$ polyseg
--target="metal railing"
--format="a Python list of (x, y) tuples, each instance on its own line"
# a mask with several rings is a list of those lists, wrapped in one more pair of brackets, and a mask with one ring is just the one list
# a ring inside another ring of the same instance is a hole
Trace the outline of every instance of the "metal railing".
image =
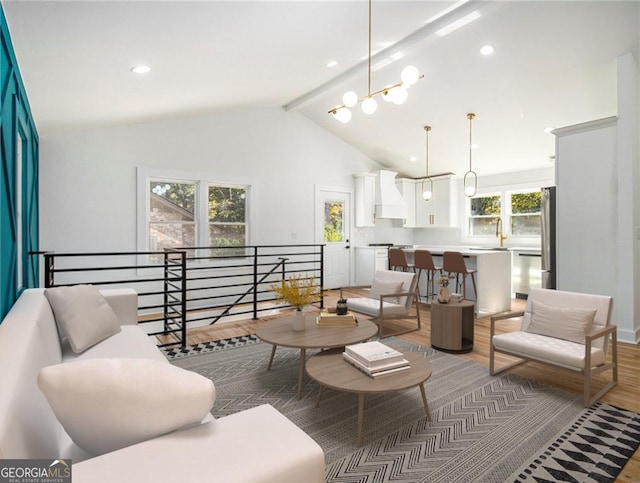
[[(139, 322), (146, 325), (148, 335), (157, 337), (159, 346), (179, 345), (186, 347), (187, 328), (214, 324), (227, 317), (250, 317), (257, 320), (259, 313), (287, 307), (286, 303), (278, 303), (270, 287), (275, 283), (295, 275), (307, 280), (313, 277), (321, 290), (324, 284), (324, 244), (302, 245), (269, 245), (230, 247), (182, 247), (152, 252), (108, 252), (74, 253), (39, 252), (33, 254), (42, 255), (44, 260), (44, 287), (84, 284), (116, 288), (125, 287), (134, 288), (138, 294), (138, 305)], [(321, 291), (317, 302), (323, 309), (324, 301)]]

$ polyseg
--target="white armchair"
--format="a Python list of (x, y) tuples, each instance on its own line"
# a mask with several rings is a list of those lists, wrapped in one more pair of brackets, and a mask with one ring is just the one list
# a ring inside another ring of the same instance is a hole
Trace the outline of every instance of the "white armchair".
[[(411, 310), (414, 300), (417, 300), (417, 286), (418, 278), (416, 273), (381, 270), (376, 272), (367, 297), (352, 298), (347, 300), (347, 308), (354, 312), (371, 316), (373, 321), (378, 325), (378, 337), (385, 337), (419, 330), (421, 326), (418, 303), (416, 303), (416, 315), (412, 315)], [(384, 334), (384, 321), (392, 319), (417, 319), (417, 327)]]
[[(507, 313), (491, 317), (490, 338), (490, 374), (494, 375), (529, 360), (545, 363), (576, 371), (582, 374), (584, 379), (584, 406), (589, 407), (603, 395), (617, 384), (618, 377), (617, 366), (617, 327), (610, 324), (612, 297), (544, 289), (531, 289), (525, 311)], [(521, 330), (495, 335), (496, 322), (515, 317), (521, 317)], [(612, 370), (611, 379), (595, 394), (591, 396), (593, 376)], [(497, 369), (495, 365), (495, 355), (498, 351), (522, 359)], [(607, 362), (609, 341), (611, 345), (611, 359)]]

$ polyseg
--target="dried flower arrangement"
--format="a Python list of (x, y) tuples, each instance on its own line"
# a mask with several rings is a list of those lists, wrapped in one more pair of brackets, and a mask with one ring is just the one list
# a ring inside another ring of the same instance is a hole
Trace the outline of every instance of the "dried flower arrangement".
[(281, 280), (280, 284), (271, 285), (271, 289), (276, 295), (277, 300), (285, 302), (293, 306), (298, 310), (302, 310), (306, 306), (317, 300), (321, 292), (320, 286), (315, 283), (316, 277), (304, 278), (300, 275), (289, 277), (289, 280)]
[(437, 279), (437, 283), (442, 287), (445, 287), (449, 285), (450, 280), (455, 278), (455, 275), (451, 274), (447, 274), (449, 275), (444, 275)]

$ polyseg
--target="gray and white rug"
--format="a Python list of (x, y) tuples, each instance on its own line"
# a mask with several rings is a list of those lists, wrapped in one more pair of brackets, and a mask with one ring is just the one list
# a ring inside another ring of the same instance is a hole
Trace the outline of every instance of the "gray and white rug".
[(325, 452), (327, 482), (520, 482), (597, 482), (612, 481), (640, 444), (640, 415), (601, 402), (585, 410), (580, 395), (570, 393), (510, 374), (490, 377), (487, 368), (462, 358), (440, 352), (396, 338), (388, 338), (384, 342), (394, 347), (423, 353), (432, 362), (433, 374), (425, 386), (434, 422), (427, 422), (419, 389), (367, 397), (365, 402), (364, 447), (356, 447), (357, 395), (325, 390), (320, 407), (316, 408), (318, 386), (306, 377), (302, 400), (297, 399), (298, 350), (278, 347), (271, 372), (266, 369), (272, 345), (258, 342), (219, 344), (211, 348), (183, 353), (170, 359), (173, 364), (200, 373), (216, 383), (217, 397), (212, 413), (218, 418), (264, 403), (273, 405), (318, 442)]

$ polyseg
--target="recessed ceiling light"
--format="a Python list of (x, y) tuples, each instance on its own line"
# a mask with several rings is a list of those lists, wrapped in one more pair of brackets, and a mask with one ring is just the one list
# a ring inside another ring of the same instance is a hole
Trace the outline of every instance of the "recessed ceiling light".
[(138, 74), (145, 74), (149, 72), (150, 72), (151, 68), (149, 66), (145, 65), (138, 65), (131, 68), (131, 72)]
[(496, 51), (495, 50), (494, 46), (490, 45), (487, 44), (487, 45), (482, 46), (480, 50), (481, 55), (486, 56), (488, 56), (494, 53)]
[(408, 159), (412, 162), (418, 161), (417, 160), (416, 156), (412, 156)]
[(338, 64), (338, 62), (334, 60), (330, 60), (326, 65), (327, 68), (331, 68), (337, 66)]

